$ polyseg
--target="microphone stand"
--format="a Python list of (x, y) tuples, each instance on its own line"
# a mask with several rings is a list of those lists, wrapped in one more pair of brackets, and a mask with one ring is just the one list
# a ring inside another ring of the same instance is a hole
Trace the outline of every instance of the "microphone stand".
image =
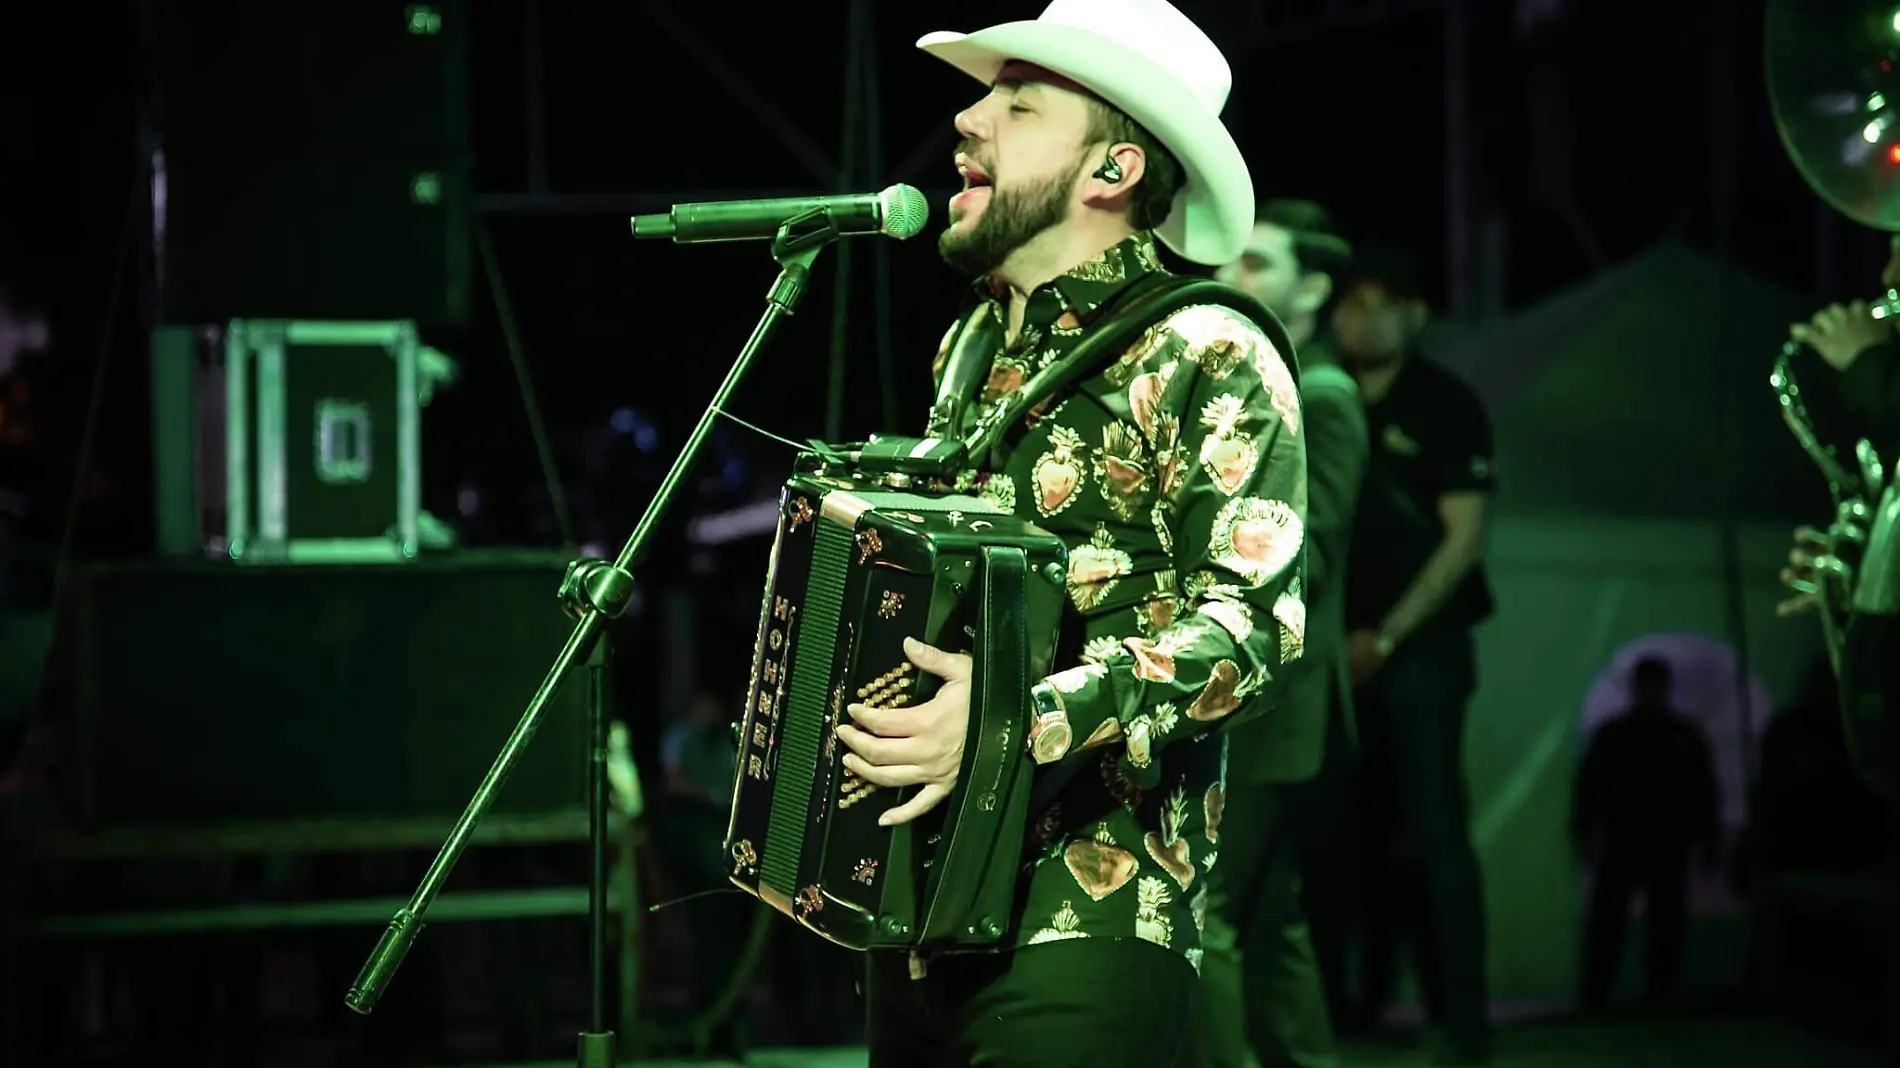
[(605, 766), (609, 735), (604, 705), (605, 622), (624, 613), (634, 591), (632, 568), (707, 441), (714, 423), (749, 366), (782, 320), (794, 313), (805, 292), (816, 256), (840, 236), (834, 219), (822, 208), (785, 222), (774, 239), (771, 254), (782, 270), (768, 293), (766, 309), (616, 560), (580, 560), (570, 563), (558, 594), (566, 612), (578, 622), (407, 904), (396, 913), (345, 996), (346, 1005), (359, 1014), (369, 1015), (424, 926), (423, 918), (509, 774), (532, 739), (554, 694), (576, 663), (586, 659), (590, 672), (588, 805), (591, 858), (589, 879), (590, 999), (587, 1030), (579, 1035), (579, 1068), (611, 1068), (615, 1063), (615, 1034), (608, 1024), (607, 847), (608, 785)]

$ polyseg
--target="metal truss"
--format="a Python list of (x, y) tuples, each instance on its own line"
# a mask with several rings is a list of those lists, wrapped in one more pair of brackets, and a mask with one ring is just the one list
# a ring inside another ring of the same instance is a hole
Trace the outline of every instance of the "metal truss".
[[(851, 190), (853, 179), (867, 183), (912, 182), (932, 163), (941, 160), (951, 144), (949, 131), (934, 131), (905, 153), (892, 169), (880, 174), (882, 147), (871, 122), (879, 95), (871, 26), (873, 0), (849, 0), (852, 42), (844, 105), (846, 128), (837, 152), (828, 149), (784, 113), (711, 42), (680, 18), (665, 0), (640, 0), (639, 9), (659, 32), (768, 134), (787, 155), (799, 162), (817, 187), (839, 191)], [(547, 168), (544, 59), (541, 42), (542, 0), (526, 0), (526, 20), (523, 35), (529, 182), (525, 191), (484, 194), (476, 199), (481, 211), (507, 215), (620, 213), (631, 214), (661, 211), (685, 200), (746, 199), (807, 194), (813, 191), (754, 188), (697, 189), (691, 192), (640, 191), (580, 194), (556, 192), (548, 187)], [(924, 190), (933, 199), (950, 195), (948, 187)]]
[(1334, 33), (1369, 28), (1395, 19), (1442, 10), (1457, 0), (1237, 0), (1203, 0), (1203, 6), (1220, 8), (1241, 41), (1235, 51), (1255, 51), (1293, 44)]
[[(679, 17), (668, 0), (639, 0), (639, 9), (657, 30), (803, 167), (817, 187), (841, 191), (891, 182), (913, 182), (950, 147), (948, 130), (931, 130), (891, 166), (886, 165), (877, 106), (881, 97), (873, 24), (874, 0), (850, 0), (843, 130), (834, 153), (789, 117), (710, 41)], [(1451, 236), (1447, 253), (1449, 309), (1456, 316), (1465, 310), (1469, 279), (1466, 122), (1465, 49), (1467, 0), (1200, 0), (1186, 7), (1237, 44), (1229, 52), (1237, 56), (1305, 42), (1321, 36), (1369, 28), (1392, 19), (1436, 12), (1443, 14), (1448, 167), (1452, 173), (1446, 209)], [(541, 0), (528, 0), (523, 42), (527, 75), (528, 190), (478, 196), (477, 207), (483, 213), (505, 215), (637, 214), (666, 211), (673, 204), (692, 200), (764, 198), (810, 192), (759, 188), (702, 189), (690, 192), (643, 191), (603, 194), (561, 193), (548, 188), (544, 78), (540, 38)], [(873, 242), (878, 294), (877, 307), (880, 367), (887, 421), (893, 416), (889, 372), (887, 249)], [(846, 307), (834, 307), (834, 373), (843, 341)], [(826, 430), (838, 429), (842, 400), (834, 383), (827, 407)], [(840, 282), (849, 276), (852, 250), (842, 247), (837, 254)], [(928, 199), (940, 204), (953, 192), (947, 188), (925, 188)]]
[(1446, 201), (1444, 207), (1447, 240), (1444, 252), (1447, 311), (1454, 319), (1470, 314), (1473, 279), (1471, 239), (1473, 224), (1470, 197), (1470, 157), (1468, 107), (1468, 28), (1471, 0), (1197, 0), (1192, 13), (1224, 31), (1223, 38), (1240, 42), (1227, 50), (1235, 60), (1279, 48), (1306, 43), (1325, 36), (1363, 30), (1404, 18), (1435, 14), (1439, 16), (1443, 70), (1442, 102), (1445, 130)]
[[(528, 188), (524, 191), (484, 194), (476, 199), (481, 211), (507, 215), (542, 214), (638, 213), (660, 211), (683, 200), (732, 199), (795, 195), (794, 191), (754, 188), (699, 189), (690, 193), (643, 191), (603, 194), (558, 193), (547, 186), (544, 58), (541, 45), (542, 0), (526, 0), (527, 17), (522, 39), (527, 76), (525, 117), (528, 130)], [(861, 161), (828, 150), (784, 113), (710, 41), (681, 19), (665, 0), (640, 0), (639, 9), (659, 31), (768, 133), (790, 157), (799, 161), (817, 186), (844, 191), (860, 172)], [(1220, 21), (1241, 40), (1234, 52), (1274, 48), (1333, 33), (1366, 28), (1389, 19), (1458, 7), (1460, 0), (1199, 0), (1195, 14)], [(865, 176), (866, 182), (913, 182), (950, 147), (948, 131), (931, 131), (887, 170)], [(874, 65), (867, 76), (847, 76), (845, 115), (863, 116), (866, 102), (877, 100), (879, 84)], [(852, 25), (868, 27), (873, 0), (850, 0)], [(854, 33), (853, 61), (869, 50), (870, 34), (859, 37)], [(934, 202), (953, 191), (944, 188), (924, 190)]]
[[(744, 199), (782, 194), (764, 189), (701, 189), (686, 193), (647, 191), (576, 194), (550, 190), (547, 171), (545, 60), (542, 38), (543, 0), (525, 0), (525, 20), (522, 41), (525, 77), (528, 188), (524, 191), (478, 195), (477, 208), (485, 213), (516, 215), (560, 215), (610, 213), (636, 214), (661, 211), (681, 201), (712, 199)], [(638, 8), (673, 47), (696, 62), (704, 76), (734, 99), (790, 157), (799, 161), (819, 185), (829, 188), (840, 179), (840, 166), (834, 157), (805, 134), (708, 41), (658, 0), (642, 0)]]
[[(811, 178), (804, 189), (731, 188), (684, 191), (645, 190), (607, 193), (565, 193), (550, 188), (547, 170), (545, 66), (542, 44), (542, 0), (527, 0), (523, 34), (528, 188), (523, 191), (477, 195), (476, 208), (483, 215), (522, 216), (644, 214), (665, 212), (676, 204), (693, 201), (759, 199), (808, 195), (814, 188), (842, 192), (909, 180), (949, 151), (949, 131), (934, 132), (905, 154), (894, 171), (885, 171), (879, 107), (881, 100), (873, 20), (874, 0), (849, 0), (842, 131), (833, 152), (791, 118), (711, 41), (691, 27), (665, 0), (640, 0), (639, 10), (678, 53), (689, 58), (709, 83), (721, 90)], [(868, 250), (853, 249), (857, 242), (843, 242), (831, 253), (838, 273), (832, 317), (831, 362), (825, 410), (825, 437), (837, 441), (842, 431), (846, 381), (861, 378), (844, 374), (855, 251), (871, 252), (876, 295), (873, 306), (881, 406), (887, 426), (898, 421), (892, 363), (887, 245), (872, 241)], [(945, 202), (953, 191), (943, 188), (923, 190), (932, 201)]]

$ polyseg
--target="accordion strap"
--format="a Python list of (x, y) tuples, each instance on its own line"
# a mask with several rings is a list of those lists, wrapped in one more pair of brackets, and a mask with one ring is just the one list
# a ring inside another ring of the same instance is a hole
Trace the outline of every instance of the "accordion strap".
[[(1006, 930), (1020, 856), (1021, 831), (1031, 814), (1027, 804), (1031, 786), (1022, 725), (1029, 689), (1027, 600), (1030, 577), (1028, 559), (1021, 546), (986, 544), (981, 551), (975, 594), (979, 598), (971, 684), (973, 721), (968, 725), (955, 824), (939, 866), (940, 882), (928, 915), (922, 918), (922, 941), (996, 939)], [(1016, 829), (1014, 837), (999, 833), (1004, 826)], [(969, 924), (974, 930), (952, 930)], [(999, 855), (999, 844), (1010, 843)]]
[(1003, 324), (990, 314), (991, 303), (980, 304), (967, 318), (952, 341), (932, 413), (929, 434), (936, 438), (962, 438), (967, 456), (982, 464), (1005, 432), (1028, 411), (1121, 354), (1145, 332), (1179, 310), (1196, 305), (1224, 306), (1248, 318), (1267, 336), (1298, 380), (1297, 355), (1278, 317), (1264, 305), (1231, 286), (1209, 279), (1154, 272), (1123, 288), (1092, 314), (1087, 335), (1066, 355), (1034, 375), (1008, 402), (1002, 414), (966, 429), (968, 403), (995, 360)]

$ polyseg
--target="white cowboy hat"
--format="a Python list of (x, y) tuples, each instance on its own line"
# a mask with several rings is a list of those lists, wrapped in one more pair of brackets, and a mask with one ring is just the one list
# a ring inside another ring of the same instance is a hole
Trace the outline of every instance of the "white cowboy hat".
[(1253, 185), (1245, 159), (1219, 117), (1232, 86), (1230, 64), (1203, 31), (1165, 0), (1053, 0), (1036, 21), (1012, 21), (967, 34), (942, 30), (922, 37), (916, 45), (989, 86), (1007, 62), (1020, 61), (1038, 66), (1075, 81), (1128, 115), (1167, 147), (1183, 165), (1185, 181), (1156, 237), (1187, 260), (1217, 266), (1240, 256), (1255, 224)]

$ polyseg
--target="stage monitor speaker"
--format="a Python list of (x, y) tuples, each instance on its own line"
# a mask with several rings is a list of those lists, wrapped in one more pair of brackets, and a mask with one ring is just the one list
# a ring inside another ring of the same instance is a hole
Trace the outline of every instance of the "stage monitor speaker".
[[(571, 630), (556, 598), (566, 559), (546, 552), (483, 550), (389, 566), (231, 568), (208, 563), (138, 564), (93, 568), (82, 577), (76, 624), (72, 757), (75, 816), (90, 825), (451, 817), (462, 810)], [(537, 734), (499, 796), (494, 812), (532, 815), (577, 810), (585, 803), (587, 679), (578, 667), (554, 699)]]
[(426, 326), (464, 326), (469, 314), (472, 204), (468, 106), (468, 17), (466, 0), (421, 4), (389, 0), (289, 3), (210, 4), (199, 0), (146, 0), (144, 44), (147, 63), (147, 136), (160, 319), (195, 322), (250, 318), (417, 321)]

